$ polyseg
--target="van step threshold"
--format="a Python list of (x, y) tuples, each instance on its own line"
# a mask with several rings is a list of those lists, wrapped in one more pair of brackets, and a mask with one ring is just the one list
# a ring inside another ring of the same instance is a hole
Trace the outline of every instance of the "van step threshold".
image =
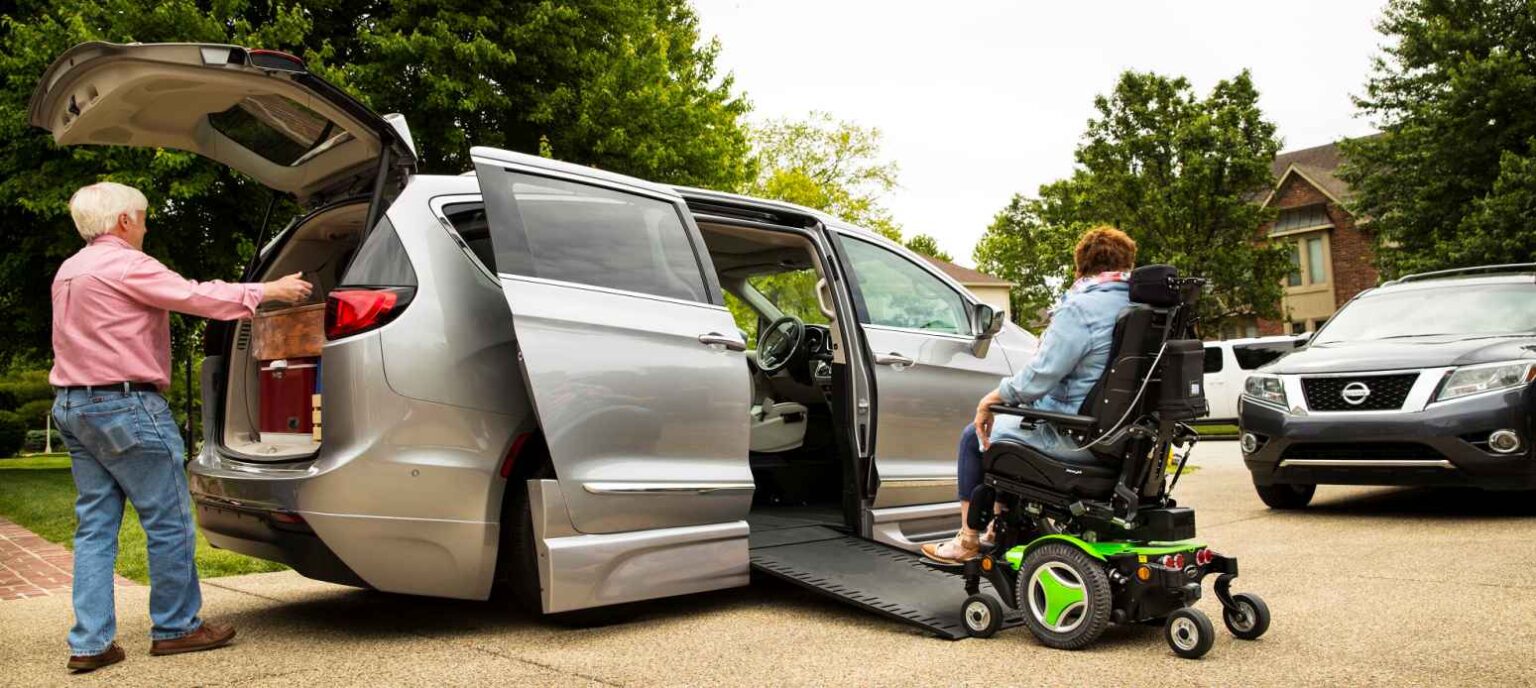
[[(957, 640), (967, 637), (961, 618), (961, 605), (967, 596), (958, 571), (943, 570), (924, 564), (919, 555), (825, 528), (819, 537), (781, 544), (770, 544), (770, 539), (757, 540), (750, 551), (751, 566), (755, 569), (855, 606), (920, 627), (942, 638)], [(1022, 624), (1022, 613), (1005, 606), (1004, 628)], [(983, 580), (980, 587), (984, 593), (997, 596), (991, 585)], [(804, 537), (808, 529), (796, 529)]]

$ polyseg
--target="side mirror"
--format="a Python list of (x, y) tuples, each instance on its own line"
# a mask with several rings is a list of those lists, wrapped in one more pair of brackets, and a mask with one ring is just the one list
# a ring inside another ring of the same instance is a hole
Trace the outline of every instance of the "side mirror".
[(973, 354), (978, 357), (985, 357), (988, 352), (991, 340), (1001, 331), (1006, 319), (1003, 313), (986, 304), (975, 304), (973, 308), (973, 320), (978, 330), (972, 349)]

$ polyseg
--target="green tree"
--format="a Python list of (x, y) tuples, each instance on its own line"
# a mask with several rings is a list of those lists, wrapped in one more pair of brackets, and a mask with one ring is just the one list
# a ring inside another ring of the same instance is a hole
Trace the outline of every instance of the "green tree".
[(926, 234), (918, 234), (905, 241), (905, 247), (917, 253), (946, 261), (953, 261), (953, 257), (939, 247), (935, 238)]
[(816, 111), (801, 120), (775, 119), (751, 130), (758, 175), (744, 190), (748, 194), (785, 201), (824, 211), (860, 226), (880, 233), (896, 241), (901, 241), (901, 231), (879, 199), (897, 186), (898, 165), (894, 162), (881, 159), (881, 134), (878, 129), (862, 127), (851, 122), (834, 120), (830, 114)]
[(464, 3), (435, 0), (393, 0), (363, 3), (333, 2), (359, 18), (354, 26), (340, 26), (309, 54), (311, 61), (332, 66), (326, 72), (378, 111), (406, 113), (426, 171), (456, 173), (469, 169), (469, 146), (492, 146), (532, 153), (549, 152), (554, 157), (662, 182), (730, 189), (751, 179), (748, 139), (740, 121), (750, 104), (734, 87), (732, 77), (717, 75), (718, 42), (701, 40), (697, 17), (686, 0), (629, 0), (601, 3), (550, 0)]
[(1252, 200), (1255, 193), (1272, 185), (1269, 166), (1279, 146), (1274, 125), (1263, 118), (1249, 73), (1217, 83), (1207, 97), (1198, 97), (1186, 79), (1127, 71), (1109, 95), (1095, 98), (1096, 113), (1075, 153), (1077, 168), (1069, 178), (1042, 186), (1036, 199), (1016, 196), (996, 218), (974, 253), (980, 269), (1019, 282), (1013, 310), (1022, 321), (1029, 322), (1072, 277), (1072, 247), (1083, 228), (1106, 223), (1124, 230), (1139, 243), (1138, 263), (1168, 263), (1210, 280), (1200, 311), (1207, 324), (1217, 326), (1226, 318), (1245, 315), (1278, 316), (1282, 279), (1290, 265), (1283, 245), (1258, 243), (1258, 226), (1269, 216)]
[(1381, 129), (1383, 135), (1342, 142), (1347, 161), (1341, 175), (1357, 191), (1352, 210), (1366, 218), (1380, 248), (1376, 258), (1384, 278), (1412, 272), (1484, 264), (1536, 261), (1536, 113), (1530, 106), (1536, 99), (1536, 5), (1520, 0), (1394, 0), (1388, 4), (1377, 30), (1389, 38), (1356, 105)]

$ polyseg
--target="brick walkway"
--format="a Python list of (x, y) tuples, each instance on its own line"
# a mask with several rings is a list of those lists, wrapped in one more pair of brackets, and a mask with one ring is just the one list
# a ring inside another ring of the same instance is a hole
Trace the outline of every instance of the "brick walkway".
[[(55, 544), (0, 516), (0, 601), (23, 598), (53, 595), (68, 595), (71, 587), (72, 553), (62, 546)], [(137, 585), (132, 581), (116, 575), (115, 582), (119, 585)]]

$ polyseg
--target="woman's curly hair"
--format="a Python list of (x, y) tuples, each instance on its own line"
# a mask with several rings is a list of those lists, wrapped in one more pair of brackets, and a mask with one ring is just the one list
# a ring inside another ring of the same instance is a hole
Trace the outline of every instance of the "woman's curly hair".
[(1136, 242), (1124, 232), (1116, 228), (1108, 226), (1099, 226), (1086, 231), (1080, 239), (1075, 249), (1075, 262), (1079, 276), (1090, 276), (1109, 271), (1129, 271), (1134, 268), (1137, 248)]

